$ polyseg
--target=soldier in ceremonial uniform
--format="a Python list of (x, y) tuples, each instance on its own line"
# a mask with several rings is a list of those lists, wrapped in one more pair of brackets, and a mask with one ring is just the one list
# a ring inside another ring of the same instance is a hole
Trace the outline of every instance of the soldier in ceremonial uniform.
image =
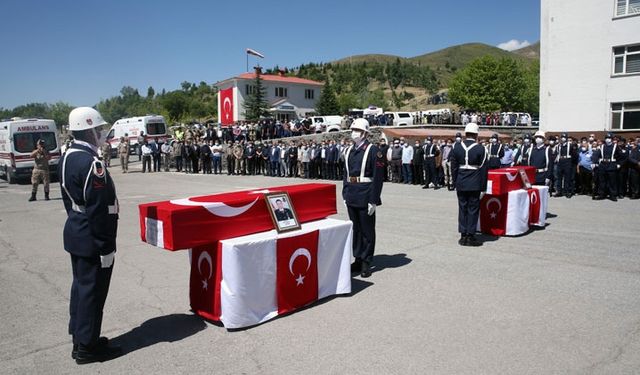
[(345, 155), (345, 176), (343, 180), (342, 196), (350, 219), (353, 223), (353, 253), (355, 260), (351, 267), (351, 272), (359, 272), (361, 276), (365, 278), (371, 275), (370, 267), (372, 262), (375, 248), (375, 223), (376, 219), (375, 212), (377, 206), (381, 205), (381, 193), (383, 182), (384, 165), (381, 160), (384, 156), (375, 145), (371, 144), (367, 139), (369, 132), (369, 124), (367, 120), (359, 118), (353, 121), (351, 126), (353, 146), (349, 147)]
[(35, 201), (38, 187), (41, 181), (43, 183), (45, 200), (49, 200), (49, 185), (50, 181), (49, 174), (49, 163), (50, 157), (48, 152), (46, 149), (44, 140), (40, 139), (37, 142), (36, 149), (31, 153), (31, 157), (34, 158), (34, 166), (31, 179), (32, 185), (32, 193), (29, 201)]
[(470, 123), (465, 126), (465, 140), (455, 143), (450, 157), (452, 172), (455, 181), (459, 208), (458, 223), (458, 230), (461, 236), (458, 242), (461, 246), (481, 246), (480, 242), (476, 239), (475, 234), (477, 227), (480, 209), (480, 201), (481, 195), (486, 189), (488, 169), (486, 165), (487, 153), (486, 149), (477, 143), (478, 125), (474, 123)]
[(529, 134), (525, 134), (523, 140), (523, 144), (518, 148), (514, 157), (514, 164), (519, 165), (528, 166), (528, 156), (533, 146), (531, 143), (531, 138)]
[(629, 152), (629, 156), (627, 161), (629, 168), (630, 173), (629, 178), (629, 182), (631, 194), (631, 199), (640, 199), (640, 137), (636, 138), (636, 142), (631, 144), (631, 148)]
[(617, 173), (620, 166), (619, 161), (621, 156), (621, 152), (617, 145), (613, 141), (613, 134), (608, 132), (605, 138), (605, 142), (597, 152), (594, 152), (593, 161), (595, 165), (598, 165), (599, 180), (598, 187), (598, 196), (594, 198), (597, 200), (601, 200), (605, 199), (608, 192), (609, 198), (613, 201), (617, 201), (618, 192), (617, 179)]
[(70, 253), (73, 278), (70, 296), (70, 311), (69, 332), (73, 338), (72, 358), (79, 364), (108, 360), (120, 354), (120, 348), (109, 345), (108, 339), (100, 336), (104, 306), (110, 283), (116, 249), (116, 238), (118, 214), (118, 204), (114, 184), (104, 163), (98, 157), (98, 148), (104, 140), (103, 126), (108, 125), (94, 108), (80, 106), (69, 113), (69, 128), (75, 137), (75, 141), (65, 154), (58, 166), (63, 202), (68, 216), (65, 224), (63, 233), (65, 250)]
[(555, 157), (550, 147), (545, 144), (545, 133), (541, 131), (537, 131), (534, 135), (535, 145), (530, 149), (531, 150), (522, 156), (526, 158), (526, 165), (531, 166), (536, 168), (535, 180), (532, 184), (550, 186), (551, 180), (553, 173), (553, 161)]
[(568, 198), (571, 198), (574, 192), (575, 167), (574, 163), (576, 162), (578, 157), (577, 153), (577, 149), (574, 144), (569, 141), (568, 133), (562, 133), (560, 142), (556, 148), (557, 172), (556, 189), (555, 197), (560, 197), (564, 195)]
[(489, 145), (487, 145), (487, 152), (488, 158), (487, 162), (487, 166), (488, 170), (500, 168), (501, 164), (500, 160), (504, 155), (504, 149), (503, 145), (499, 141), (499, 137), (497, 133), (495, 133), (491, 136)]

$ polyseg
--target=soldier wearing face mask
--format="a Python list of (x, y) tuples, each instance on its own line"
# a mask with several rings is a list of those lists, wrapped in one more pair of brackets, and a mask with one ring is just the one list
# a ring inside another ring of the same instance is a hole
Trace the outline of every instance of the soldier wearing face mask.
[(631, 194), (631, 199), (640, 199), (640, 137), (636, 139), (635, 143), (632, 143), (630, 148), (628, 160), (629, 170), (629, 182)]
[(535, 146), (531, 147), (530, 151), (526, 154), (525, 153), (527, 165), (537, 168), (536, 169), (535, 185), (545, 185), (549, 186), (551, 182), (553, 161), (555, 156), (553, 154), (551, 150), (545, 143), (545, 133), (541, 131), (537, 131), (534, 136), (535, 142)]
[(439, 185), (437, 172), (436, 157), (440, 155), (440, 151), (438, 147), (433, 144), (433, 138), (430, 136), (425, 139), (425, 145), (423, 146), (424, 154), (425, 184), (422, 188), (426, 189), (433, 185), (434, 190), (439, 189)]
[(490, 143), (487, 147), (487, 153), (488, 157), (487, 166), (488, 170), (500, 168), (501, 164), (500, 160), (504, 155), (504, 150), (503, 146), (499, 141), (499, 137), (497, 133), (493, 133), (490, 139)]
[(613, 201), (617, 201), (618, 192), (617, 179), (617, 173), (620, 166), (619, 162), (621, 153), (619, 148), (613, 142), (613, 134), (608, 132), (605, 138), (605, 142), (598, 151), (594, 152), (594, 164), (598, 165), (598, 171), (599, 175), (598, 182), (598, 195), (594, 198), (597, 200), (603, 200), (608, 196)]
[(529, 134), (525, 134), (523, 140), (522, 145), (518, 148), (514, 157), (515, 164), (518, 165), (529, 166), (529, 156), (533, 146), (531, 143), (531, 138)]
[(342, 196), (348, 212), (349, 217), (353, 224), (353, 255), (355, 260), (351, 267), (351, 271), (360, 273), (361, 277), (365, 278), (371, 276), (371, 268), (375, 247), (376, 235), (375, 231), (376, 211), (377, 206), (381, 205), (381, 193), (383, 182), (383, 164), (377, 160), (383, 157), (376, 146), (370, 143), (367, 139), (369, 131), (369, 124), (367, 120), (361, 119), (356, 119), (351, 126), (353, 145), (346, 150), (345, 157), (345, 176), (343, 180)]
[(556, 148), (557, 176), (555, 188), (556, 192), (554, 196), (557, 197), (566, 196), (567, 198), (571, 198), (574, 192), (574, 173), (575, 169), (574, 164), (578, 157), (576, 148), (574, 146), (570, 141), (567, 133), (562, 133), (560, 141)]

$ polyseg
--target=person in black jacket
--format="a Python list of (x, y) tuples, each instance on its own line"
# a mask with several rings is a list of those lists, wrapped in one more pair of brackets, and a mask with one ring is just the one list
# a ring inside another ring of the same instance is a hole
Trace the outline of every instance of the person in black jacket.
[(477, 227), (480, 209), (481, 193), (486, 190), (488, 170), (486, 164), (487, 155), (484, 147), (477, 143), (478, 125), (474, 123), (468, 123), (465, 128), (465, 140), (454, 144), (450, 159), (457, 194), (459, 211), (458, 220), (458, 230), (461, 235), (458, 243), (463, 246), (481, 246), (481, 242), (476, 239), (475, 234)]
[(121, 353), (121, 349), (110, 345), (107, 338), (100, 336), (104, 306), (108, 292), (115, 258), (118, 215), (118, 202), (113, 181), (104, 163), (98, 159), (97, 147), (104, 142), (101, 130), (107, 124), (95, 109), (88, 107), (78, 107), (69, 113), (69, 128), (76, 140), (66, 152), (58, 166), (63, 203), (68, 216), (63, 230), (64, 248), (70, 255), (73, 277), (70, 296), (70, 310), (69, 331), (73, 339), (72, 357), (79, 364), (83, 364), (111, 359)]

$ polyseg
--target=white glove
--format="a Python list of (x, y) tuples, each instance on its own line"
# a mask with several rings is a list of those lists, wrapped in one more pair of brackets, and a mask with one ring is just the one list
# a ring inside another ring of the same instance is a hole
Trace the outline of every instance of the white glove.
[(346, 208), (347, 206), (346, 200), (343, 200), (343, 203)]
[(592, 170), (596, 168), (596, 164), (591, 164), (591, 166)]
[(487, 192), (481, 191), (480, 194), (480, 200), (482, 200), (486, 193)]
[(550, 186), (550, 184), (551, 180), (547, 178), (546, 180), (545, 178), (545, 184), (546, 186)]
[(106, 255), (102, 255), (100, 256), (101, 266), (103, 268), (110, 268), (113, 264), (115, 256), (115, 251), (112, 252)]
[(369, 216), (371, 216), (375, 213), (376, 207), (376, 205), (371, 203), (369, 203), (368, 206), (368, 212), (367, 212)]

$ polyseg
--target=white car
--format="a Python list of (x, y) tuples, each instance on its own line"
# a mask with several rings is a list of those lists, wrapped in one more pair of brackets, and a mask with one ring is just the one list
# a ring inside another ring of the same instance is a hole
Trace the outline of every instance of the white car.
[(387, 122), (395, 126), (410, 126), (414, 125), (414, 120), (412, 115), (408, 112), (386, 112), (385, 114), (388, 120)]

